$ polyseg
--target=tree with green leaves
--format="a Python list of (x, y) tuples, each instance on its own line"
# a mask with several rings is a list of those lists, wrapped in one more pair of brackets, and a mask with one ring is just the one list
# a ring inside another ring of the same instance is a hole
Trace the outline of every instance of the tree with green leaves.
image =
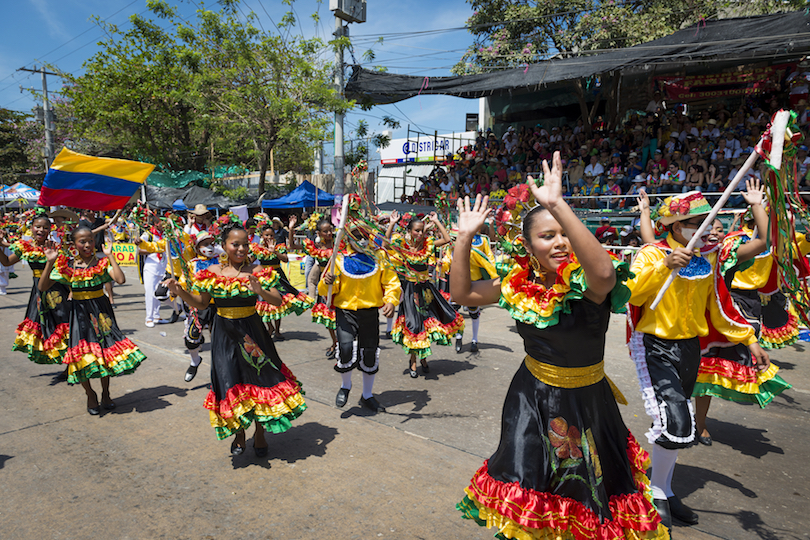
[(16, 173), (26, 172), (31, 163), (26, 152), (26, 141), (23, 134), (23, 127), (30, 118), (30, 115), (0, 107), (0, 179), (5, 183), (14, 179)]

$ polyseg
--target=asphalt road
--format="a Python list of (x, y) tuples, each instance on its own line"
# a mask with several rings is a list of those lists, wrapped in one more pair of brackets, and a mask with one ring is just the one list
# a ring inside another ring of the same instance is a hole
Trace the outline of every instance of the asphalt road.
[[(340, 379), (323, 353), (329, 343), (327, 330), (311, 323), (308, 315), (284, 319), (282, 330), (287, 339), (277, 344), (280, 355), (304, 385), (308, 409), (286, 434), (266, 436), (271, 450), (266, 458), (257, 458), (249, 447), (244, 456), (230, 457), (228, 441), (217, 441), (202, 404), (208, 390), (209, 346), (203, 345), (204, 363), (192, 384), (182, 381), (189, 360), (182, 342), (182, 323), (145, 328), (142, 290), (133, 269), (126, 269), (128, 284), (116, 288), (116, 316), (120, 327), (149, 357), (134, 375), (112, 379), (111, 391), (118, 408), (99, 417), (88, 416), (82, 389), (53, 381), (60, 368), (33, 364), (20, 353), (5, 352), (0, 368), (0, 482), (7, 501), (0, 506), (0, 538), (17, 539), (296, 539), (300, 538), (351, 539), (490, 539), (494, 533), (460, 518), (455, 506), (472, 474), (497, 446), (503, 398), (513, 374), (523, 359), (522, 344), (505, 311), (494, 307), (483, 310), (479, 354), (437, 346), (430, 360), (431, 374), (414, 379), (408, 378), (405, 354), (385, 340), (375, 390), (388, 412), (372, 416), (358, 405), (362, 380), (355, 374), (355, 387), (344, 410), (333, 406)], [(713, 400), (708, 425), (715, 445), (682, 450), (675, 473), (674, 490), (701, 515), (696, 527), (675, 527), (675, 539), (808, 539), (809, 448), (810, 367), (804, 343), (773, 354), (784, 378), (795, 385), (765, 409)], [(624, 345), (624, 318), (613, 316), (605, 358), (608, 373), (631, 403), (621, 409), (627, 424), (646, 449), (651, 449), (643, 435), (650, 424), (643, 411), (634, 370)], [(7, 296), (0, 297), (0, 350), (10, 351), (16, 325), (22, 320), (31, 284), (31, 271), (19, 264)]]

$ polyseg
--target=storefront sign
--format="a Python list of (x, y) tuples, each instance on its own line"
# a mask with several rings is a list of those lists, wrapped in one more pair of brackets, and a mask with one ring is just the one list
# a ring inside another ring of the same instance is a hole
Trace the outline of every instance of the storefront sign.
[(474, 144), (476, 136), (476, 131), (468, 131), (468, 132), (438, 135), (434, 137), (421, 135), (419, 137), (413, 136), (409, 139), (404, 138), (392, 140), (388, 146), (380, 151), (382, 164), (390, 164), (410, 162), (422, 162), (445, 161), (447, 154), (455, 154), (461, 147)]
[(112, 246), (112, 253), (119, 266), (137, 266), (137, 245), (130, 243), (114, 243)]

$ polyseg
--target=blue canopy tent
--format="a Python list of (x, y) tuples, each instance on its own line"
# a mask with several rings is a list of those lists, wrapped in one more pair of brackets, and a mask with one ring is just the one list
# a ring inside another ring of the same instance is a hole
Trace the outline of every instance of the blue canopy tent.
[(334, 205), (334, 196), (324, 191), (319, 189), (309, 182), (305, 180), (289, 194), (276, 199), (262, 201), (262, 208), (267, 209), (286, 209), (310, 207), (315, 207), (316, 205), (320, 207), (329, 207)]

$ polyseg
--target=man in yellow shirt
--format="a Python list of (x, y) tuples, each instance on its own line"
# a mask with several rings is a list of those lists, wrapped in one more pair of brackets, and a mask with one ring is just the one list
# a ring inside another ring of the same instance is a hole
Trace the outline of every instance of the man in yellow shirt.
[[(328, 295), (328, 285), (332, 285), (332, 300), (335, 310), (339, 353), (334, 370), (342, 374), (342, 385), (336, 397), (336, 405), (342, 408), (346, 403), (352, 386), (351, 373), (356, 368), (363, 372), (363, 391), (360, 403), (375, 413), (386, 411), (372, 394), (375, 375), (379, 369), (379, 315), (380, 307), (385, 318), (393, 316), (395, 306), (399, 303), (401, 288), (399, 277), (390, 267), (361, 252), (359, 247), (337, 255), (333, 272), (325, 271), (318, 286), (318, 294), (324, 297)], [(351, 238), (349, 245), (357, 247)]]
[[(629, 303), (632, 334), (629, 345), (637, 369), (646, 411), (653, 418), (653, 424), (646, 436), (653, 446), (651, 484), (655, 504), (664, 523), (670, 528), (672, 516), (689, 525), (697, 524), (698, 516), (675, 496), (670, 487), (679, 449), (694, 445), (696, 440), (694, 412), (690, 399), (696, 380), (701, 357), (698, 337), (708, 335), (707, 317), (711, 318), (712, 325), (730, 341), (747, 345), (756, 362), (768, 362), (767, 354), (758, 344), (754, 329), (736, 310), (723, 281), (716, 276), (717, 251), (692, 253), (684, 247), (695, 233), (711, 209), (701, 193), (696, 191), (669, 197), (660, 204), (654, 217), (669, 233), (664, 241), (644, 246), (630, 267), (635, 277), (627, 283), (632, 293)], [(673, 269), (679, 272), (654, 311), (650, 307)]]

